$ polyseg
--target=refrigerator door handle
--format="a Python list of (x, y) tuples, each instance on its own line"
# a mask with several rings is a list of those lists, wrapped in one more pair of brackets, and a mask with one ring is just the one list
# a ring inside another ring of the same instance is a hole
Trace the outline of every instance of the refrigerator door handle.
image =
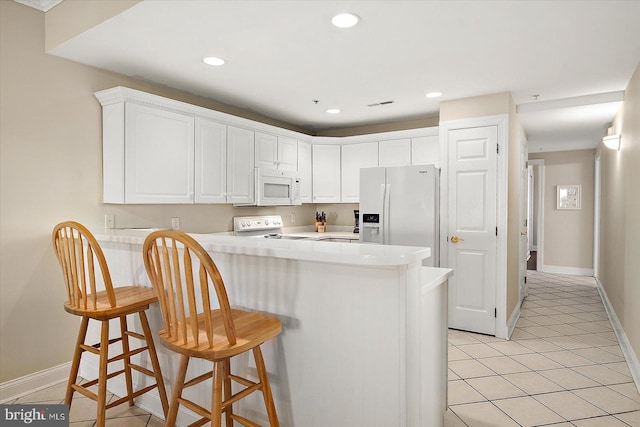
[(390, 184), (385, 184), (384, 187), (383, 213), (383, 222), (382, 226), (383, 240), (383, 244), (388, 245), (390, 242), (390, 227), (389, 229), (390, 220), (389, 216), (390, 212)]

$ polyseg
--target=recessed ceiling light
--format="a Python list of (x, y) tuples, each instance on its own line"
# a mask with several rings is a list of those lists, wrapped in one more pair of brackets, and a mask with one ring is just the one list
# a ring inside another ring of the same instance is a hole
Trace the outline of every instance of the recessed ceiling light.
[(337, 27), (342, 28), (350, 28), (355, 26), (359, 22), (359, 18), (357, 15), (349, 13), (341, 13), (336, 15), (332, 19), (332, 24)]
[(326, 110), (327, 113), (332, 114), (338, 114), (342, 111), (341, 110), (336, 108), (334, 108)]
[(442, 96), (444, 94), (441, 92), (430, 92), (425, 95), (428, 98), (434, 98)]
[(224, 64), (226, 62), (222, 59), (217, 57), (205, 57), (203, 60), (203, 62), (209, 65), (215, 66), (219, 66)]

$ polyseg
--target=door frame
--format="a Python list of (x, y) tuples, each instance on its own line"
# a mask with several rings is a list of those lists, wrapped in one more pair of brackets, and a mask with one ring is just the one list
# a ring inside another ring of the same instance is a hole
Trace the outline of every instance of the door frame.
[[(520, 177), (520, 196), (519, 205), (520, 203), (519, 226), (520, 240), (523, 238), (522, 233), (523, 228), (525, 229), (526, 245), (524, 252), (522, 252), (522, 242), (519, 240), (519, 249), (520, 253), (519, 264), (519, 306), (528, 294), (528, 287), (526, 278), (527, 274), (527, 264), (529, 252), (529, 232), (528, 214), (530, 210), (529, 205), (529, 188), (528, 143), (526, 135), (523, 130), (520, 136), (520, 161), (519, 165)], [(522, 209), (523, 202), (525, 206), (524, 212)], [(524, 177), (524, 184), (522, 181)]]
[(538, 190), (537, 197), (535, 203), (536, 208), (534, 212), (536, 219), (537, 228), (536, 235), (536, 242), (537, 260), (536, 271), (541, 273), (544, 259), (544, 218), (545, 172), (545, 163), (544, 159), (531, 159), (527, 161), (529, 165), (534, 167), (534, 185)]
[(497, 216), (496, 221), (498, 232), (496, 247), (496, 276), (495, 297), (496, 311), (495, 337), (509, 339), (506, 308), (507, 298), (507, 230), (508, 202), (508, 183), (507, 179), (509, 154), (508, 147), (509, 118), (508, 114), (495, 115), (473, 118), (441, 121), (439, 125), (440, 160), (441, 169), (440, 214), (440, 258), (441, 266), (448, 266), (447, 239), (449, 223), (448, 216), (448, 161), (449, 131), (463, 129), (492, 126), (497, 126), (497, 139), (499, 150), (497, 158), (496, 189)]

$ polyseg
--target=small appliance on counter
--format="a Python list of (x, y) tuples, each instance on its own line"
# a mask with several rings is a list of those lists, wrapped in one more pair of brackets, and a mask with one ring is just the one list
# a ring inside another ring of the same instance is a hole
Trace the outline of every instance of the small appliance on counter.
[(354, 210), (355, 223), (353, 233), (359, 233), (359, 210)]

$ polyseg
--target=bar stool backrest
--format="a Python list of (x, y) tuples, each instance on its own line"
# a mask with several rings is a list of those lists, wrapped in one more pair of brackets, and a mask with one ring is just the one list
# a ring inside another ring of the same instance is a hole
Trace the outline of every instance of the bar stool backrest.
[[(143, 246), (143, 255), (146, 271), (156, 291), (163, 316), (164, 327), (168, 338), (176, 342), (180, 341), (182, 346), (196, 348), (205, 343), (209, 349), (213, 347), (214, 339), (220, 340), (221, 335), (214, 335), (214, 327), (219, 326), (220, 318), (224, 328), (224, 332), (229, 345), (236, 345), (236, 334), (224, 282), (212, 258), (198, 242), (187, 234), (177, 230), (160, 230), (151, 233), (146, 239)], [(212, 308), (212, 297), (216, 299), (220, 309), (220, 316), (216, 317)], [(200, 342), (200, 332), (206, 332), (206, 343)], [(210, 284), (213, 284), (214, 294), (210, 293)]]
[(68, 300), (67, 304), (72, 308), (83, 309), (97, 309), (96, 288), (96, 267), (102, 276), (109, 305), (112, 307), (116, 307), (116, 300), (108, 267), (102, 250), (96, 239), (88, 229), (81, 224), (73, 221), (66, 221), (58, 224), (53, 228), (52, 241), (55, 253), (62, 268), (66, 286)]

